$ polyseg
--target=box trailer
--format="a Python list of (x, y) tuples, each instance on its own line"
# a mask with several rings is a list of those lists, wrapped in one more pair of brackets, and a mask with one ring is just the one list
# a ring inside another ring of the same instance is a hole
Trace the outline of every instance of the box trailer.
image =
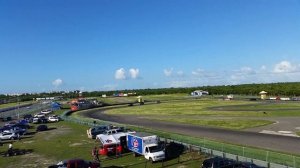
[(163, 160), (165, 159), (165, 153), (163, 149), (159, 143), (159, 138), (155, 135), (153, 135), (145, 133), (129, 133), (131, 134), (127, 134), (127, 147), (128, 149), (136, 154), (143, 155), (146, 159), (151, 161), (152, 162)]

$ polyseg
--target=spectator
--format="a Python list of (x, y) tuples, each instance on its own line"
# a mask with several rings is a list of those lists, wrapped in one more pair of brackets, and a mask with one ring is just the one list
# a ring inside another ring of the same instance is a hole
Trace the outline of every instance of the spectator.
[(97, 147), (95, 147), (96, 154), (95, 152), (96, 159), (99, 163), (100, 161), (99, 156), (99, 152)]
[(97, 147), (95, 146), (92, 151), (92, 155), (94, 160), (97, 160), (98, 154)]
[(12, 149), (13, 147), (11, 142), (8, 146), (8, 151), (7, 152), (9, 156), (11, 156), (13, 151)]
[(13, 146), (12, 147), (12, 143), (11, 142), (8, 146), (9, 150), (11, 150)]

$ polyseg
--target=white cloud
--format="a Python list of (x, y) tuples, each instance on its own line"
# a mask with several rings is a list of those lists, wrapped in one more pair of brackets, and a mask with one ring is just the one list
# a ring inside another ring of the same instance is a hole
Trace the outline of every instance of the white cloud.
[(199, 68), (191, 72), (194, 77), (199, 78), (218, 78), (218, 74), (217, 76), (216, 72), (208, 72), (202, 69)]
[(293, 65), (289, 62), (287, 61), (283, 61), (275, 65), (275, 66), (273, 70), (274, 73), (284, 73), (295, 72), (298, 68), (298, 66), (297, 65)]
[(169, 69), (164, 69), (164, 72), (165, 76), (170, 77), (171, 76), (173, 72), (173, 68)]
[(59, 78), (57, 79), (52, 82), (52, 84), (53, 86), (58, 87), (63, 84), (63, 80)]
[(116, 70), (115, 75), (115, 79), (120, 80), (125, 80), (126, 78), (126, 73), (124, 68), (119, 68), (121, 69)]
[(262, 65), (260, 69), (260, 70), (264, 71), (268, 68), (264, 65)]
[(193, 71), (192, 72), (193, 75), (197, 76), (201, 76), (205, 73), (204, 70), (203, 70), (199, 68), (197, 70)]
[(129, 74), (132, 79), (134, 79), (138, 78), (139, 74), (139, 69), (136, 69), (132, 68), (129, 70)]
[(248, 67), (242, 67), (239, 71), (240, 74), (244, 75), (255, 74), (256, 73), (252, 68)]
[(181, 71), (177, 71), (177, 76), (182, 77), (184, 76), (184, 72), (180, 70)]

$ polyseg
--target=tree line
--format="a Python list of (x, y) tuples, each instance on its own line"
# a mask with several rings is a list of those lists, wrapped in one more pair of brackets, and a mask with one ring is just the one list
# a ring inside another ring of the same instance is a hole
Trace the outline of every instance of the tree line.
[[(117, 93), (136, 93), (136, 95), (152, 95), (169, 94), (173, 94), (180, 93), (189, 94), (195, 90), (201, 90), (208, 91), (210, 95), (223, 95), (234, 94), (243, 95), (258, 96), (259, 92), (264, 91), (268, 92), (268, 95), (275, 96), (286, 96), (293, 97), (300, 96), (300, 82), (290, 82), (286, 83), (280, 83), (258, 84), (252, 84), (230, 85), (208, 86), (191, 87), (171, 88), (158, 88), (154, 89), (146, 88), (148, 89), (125, 90), (103, 91), (82, 92), (82, 97), (98, 97), (104, 95), (111, 96)], [(47, 93), (47, 92), (32, 94), (24, 94), (16, 96), (0, 94), (0, 104), (13, 102), (34, 100), (34, 98), (53, 97), (57, 97), (57, 96), (65, 98), (77, 98), (79, 95), (79, 90), (74, 90), (76, 91), (66, 92), (62, 91), (58, 92), (53, 92)]]

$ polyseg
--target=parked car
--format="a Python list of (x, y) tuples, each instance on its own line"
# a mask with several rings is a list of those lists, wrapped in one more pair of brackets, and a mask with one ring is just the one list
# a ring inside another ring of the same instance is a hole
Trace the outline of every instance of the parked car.
[(95, 139), (98, 134), (102, 134), (106, 132), (105, 131), (109, 129), (109, 126), (105, 125), (103, 125), (99, 126), (93, 127), (87, 130), (87, 134), (89, 138)]
[(0, 139), (3, 140), (11, 140), (19, 138), (18, 137), (18, 135), (12, 132), (8, 132), (4, 131), (5, 132), (0, 133)]
[(36, 117), (34, 117), (32, 121), (32, 123), (37, 124), (41, 123), (41, 122), (40, 118)]
[(14, 121), (10, 121), (12, 122), (5, 123), (5, 126), (9, 127), (14, 125), (18, 123)]
[(39, 118), (41, 121), (41, 123), (47, 123), (48, 121), (49, 120), (45, 117), (41, 117)]
[(48, 119), (44, 117), (37, 117), (33, 118), (33, 119), (32, 123), (36, 124), (43, 123), (47, 123), (48, 121)]
[(41, 113), (37, 113), (39, 114), (35, 114), (34, 117), (40, 118), (41, 117), (45, 117), (45, 114)]
[(56, 165), (50, 166), (48, 167), (55, 168), (53, 167), (60, 168), (72, 168), (70, 167), (74, 168), (72, 167), (81, 168), (100, 168), (100, 163), (92, 161), (88, 161), (81, 159), (72, 159), (70, 160), (65, 160), (60, 162)]
[(46, 125), (42, 124), (44, 125), (39, 125), (36, 129), (37, 132), (41, 131), (45, 131), (49, 129), (48, 128), (47, 125)]
[(230, 168), (263, 168), (265, 167), (258, 166), (252, 163), (246, 162), (239, 162), (241, 163), (237, 163), (231, 166)]
[(46, 114), (52, 113), (52, 110), (50, 109), (46, 109), (44, 110), (43, 110), (39, 113)]
[(31, 123), (33, 118), (34, 117), (30, 114), (26, 114), (23, 116), (23, 120), (24, 119)]
[(212, 158), (211, 158), (204, 160), (202, 164), (202, 168), (225, 168), (229, 166), (229, 167), (235, 165), (236, 163), (235, 161), (228, 159), (220, 157), (214, 157)]
[(6, 126), (2, 128), (1, 131), (4, 132), (8, 133), (9, 132), (17, 134), (22, 135), (26, 134), (27, 130), (27, 128), (22, 128), (17, 126), (11, 127), (6, 127)]
[(56, 116), (49, 116), (48, 119), (49, 122), (58, 122), (59, 120), (60, 119)]

